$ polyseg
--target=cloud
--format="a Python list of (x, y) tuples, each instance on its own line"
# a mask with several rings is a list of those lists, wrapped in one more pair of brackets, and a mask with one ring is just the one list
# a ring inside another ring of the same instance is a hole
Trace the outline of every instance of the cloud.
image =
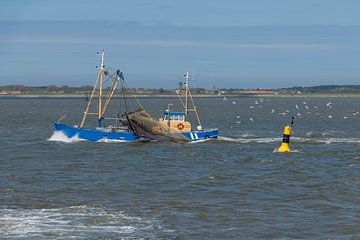
[(135, 22), (120, 22), (116, 23), (96, 22), (0, 22), (0, 31), (8, 33), (0, 36), (0, 43), (5, 44), (109, 44), (121, 46), (127, 46), (177, 48), (208, 48), (231, 49), (314, 49), (327, 50), (347, 46), (359, 46), (360, 30), (360, 26), (285, 26), (239, 27), (184, 27), (159, 25), (155, 26), (147, 26), (139, 24)]
[(0, 39), (0, 44), (76, 44), (108, 44), (122, 46), (147, 47), (162, 47), (169, 48), (173, 47), (178, 48), (213, 48), (236, 49), (323, 49), (323, 50), (343, 47), (346, 45), (338, 44), (334, 44), (320, 43), (316, 44), (292, 43), (280, 43), (276, 44), (272, 43), (231, 43), (221, 42), (199, 41), (163, 40), (136, 40), (132, 41), (128, 40), (121, 40), (105, 38), (72, 38), (26, 38), (16, 39), (6, 38)]

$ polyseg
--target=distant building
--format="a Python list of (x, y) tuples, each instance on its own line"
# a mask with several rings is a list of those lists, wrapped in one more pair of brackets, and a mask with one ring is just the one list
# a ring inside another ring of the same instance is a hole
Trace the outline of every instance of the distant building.
[(272, 90), (268, 90), (260, 89), (262, 90), (255, 89), (251, 89), (249, 90), (240, 90), (240, 94), (252, 94), (257, 95), (268, 94), (272, 94), (270, 95), (274, 94), (274, 91)]
[(144, 88), (138, 88), (137, 90), (136, 88), (136, 93), (139, 94), (144, 94), (146, 92)]
[(0, 90), (0, 95), (17, 95), (21, 94), (21, 91), (17, 90)]
[(139, 89), (136, 89), (135, 93), (138, 94), (150, 94), (153, 92), (151, 90), (142, 88), (137, 88)]

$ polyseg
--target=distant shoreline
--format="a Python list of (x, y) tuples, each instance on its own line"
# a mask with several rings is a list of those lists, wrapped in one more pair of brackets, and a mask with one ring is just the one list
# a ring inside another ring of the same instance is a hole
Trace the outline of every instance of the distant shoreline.
[[(194, 98), (224, 98), (224, 97), (228, 98), (249, 97), (256, 98), (269, 97), (273, 98), (277, 97), (281, 98), (283, 97), (290, 98), (288, 97), (296, 98), (319, 97), (360, 97), (360, 93), (358, 94), (335, 94), (325, 93), (323, 94), (318, 93), (314, 94), (293, 94), (295, 95), (287, 94), (277, 94), (279, 95), (271, 94), (263, 94), (255, 95), (247, 94), (240, 94), (218, 95), (206, 95), (208, 94), (193, 95)], [(80, 94), (22, 94), (18, 94), (14, 95), (8, 94), (6, 95), (0, 95), (0, 98), (85, 98), (85, 96)], [(168, 94), (160, 95), (155, 94), (153, 95), (135, 95), (135, 97), (140, 98), (150, 98), (154, 97), (159, 98), (176, 98), (179, 96), (172, 94)], [(114, 96), (114, 98), (119, 98), (122, 96)], [(131, 98), (134, 96), (129, 96), (127, 97)]]

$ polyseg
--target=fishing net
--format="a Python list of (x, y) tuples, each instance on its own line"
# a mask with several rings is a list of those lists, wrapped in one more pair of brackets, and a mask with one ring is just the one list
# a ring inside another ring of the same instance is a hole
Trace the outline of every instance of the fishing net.
[(139, 110), (125, 114), (129, 122), (130, 127), (134, 133), (138, 136), (159, 140), (166, 140), (176, 142), (189, 142), (190, 140), (180, 133), (170, 128), (163, 125), (157, 121), (152, 118), (145, 110), (139, 108)]

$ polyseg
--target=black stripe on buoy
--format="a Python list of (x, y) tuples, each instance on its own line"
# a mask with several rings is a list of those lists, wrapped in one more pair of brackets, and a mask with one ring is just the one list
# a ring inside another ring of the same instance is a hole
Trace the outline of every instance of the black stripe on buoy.
[(282, 142), (285, 143), (289, 143), (290, 139), (290, 135), (285, 134), (284, 133)]

